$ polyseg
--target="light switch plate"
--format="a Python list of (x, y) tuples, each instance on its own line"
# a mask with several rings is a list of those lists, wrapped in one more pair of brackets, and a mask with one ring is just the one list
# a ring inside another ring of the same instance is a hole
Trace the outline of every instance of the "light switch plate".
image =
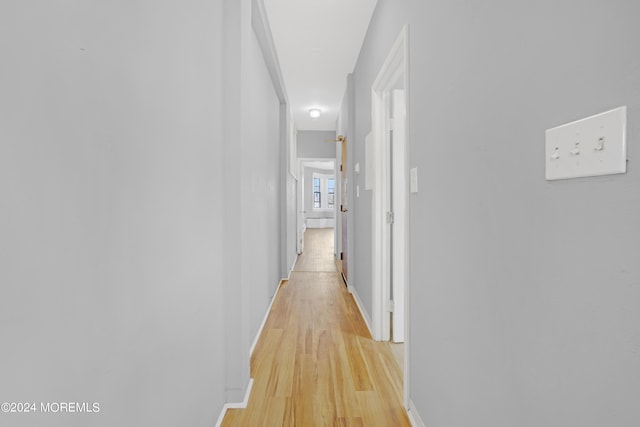
[(609, 111), (547, 130), (545, 141), (546, 171), (546, 180), (552, 180), (626, 173), (626, 131), (627, 111), (626, 107), (620, 107)]
[(417, 193), (418, 191), (418, 179), (417, 168), (411, 168), (410, 171), (410, 193)]

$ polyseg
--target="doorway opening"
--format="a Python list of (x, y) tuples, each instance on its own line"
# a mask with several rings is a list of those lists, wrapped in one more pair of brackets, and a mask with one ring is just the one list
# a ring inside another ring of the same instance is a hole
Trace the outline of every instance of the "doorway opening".
[(372, 213), (373, 228), (372, 233), (372, 322), (374, 339), (380, 341), (391, 341), (399, 345), (391, 345), (402, 355), (404, 376), (404, 403), (408, 410), (409, 394), (408, 308), (409, 210), (408, 162), (408, 42), (408, 27), (404, 26), (372, 86), (372, 122), (374, 174)]
[(306, 229), (331, 229), (332, 237), (335, 233), (336, 215), (337, 204), (336, 195), (336, 160), (329, 158), (300, 158), (299, 163), (298, 200), (297, 239), (297, 251), (300, 256), (304, 251), (304, 237)]

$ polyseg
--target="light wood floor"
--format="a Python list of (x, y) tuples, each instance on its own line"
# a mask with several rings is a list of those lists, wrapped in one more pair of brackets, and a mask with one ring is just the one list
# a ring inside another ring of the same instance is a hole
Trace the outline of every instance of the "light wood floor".
[(290, 426), (304, 427), (325, 426), (370, 426), (391, 427), (411, 425), (402, 404), (402, 375), (388, 344), (373, 341), (352, 297), (345, 288), (333, 264), (333, 243), (327, 244), (326, 239), (333, 239), (333, 229), (309, 229), (305, 234), (305, 254), (301, 255), (289, 281), (282, 284), (251, 360), (251, 372), (254, 379), (253, 389), (246, 409), (229, 409), (221, 426), (271, 427)]
[(390, 349), (401, 371), (401, 373), (404, 373), (404, 343), (397, 343), (389, 342)]
[(330, 228), (322, 228), (318, 229), (306, 229), (304, 236), (304, 252), (298, 258), (294, 267), (293, 271), (333, 272), (337, 271), (334, 256), (334, 229)]

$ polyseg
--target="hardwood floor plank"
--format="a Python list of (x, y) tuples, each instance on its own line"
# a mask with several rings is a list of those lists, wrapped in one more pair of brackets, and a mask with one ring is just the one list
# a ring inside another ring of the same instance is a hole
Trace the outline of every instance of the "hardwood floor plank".
[(305, 241), (303, 253), (299, 255), (298, 259), (294, 267), (294, 271), (320, 271), (337, 272), (337, 270), (333, 254), (334, 245), (333, 238), (329, 239), (326, 237), (333, 234), (333, 229), (306, 229), (304, 237)]
[(345, 347), (347, 354), (347, 359), (354, 384), (356, 390), (359, 391), (373, 390), (373, 387), (367, 364), (363, 355), (361, 346), (357, 336), (349, 334), (345, 334), (343, 337), (345, 341)]
[(353, 418), (341, 417), (336, 420), (336, 422), (335, 426), (338, 427), (364, 427), (364, 422), (362, 418)]
[[(304, 270), (295, 269), (287, 283), (281, 285), (251, 359), (251, 373), (254, 380), (253, 390), (246, 409), (229, 409), (222, 426), (245, 427), (264, 426), (268, 427), (291, 426), (303, 427), (330, 426), (368, 427), (411, 426), (402, 404), (402, 375), (388, 344), (373, 341), (351, 294), (347, 292), (338, 273), (334, 270), (326, 271), (329, 259), (333, 266), (332, 242), (333, 236), (325, 230), (311, 233), (311, 238), (305, 244), (305, 251), (309, 251), (309, 256), (302, 261)], [(314, 249), (313, 244), (319, 244), (320, 250)]]

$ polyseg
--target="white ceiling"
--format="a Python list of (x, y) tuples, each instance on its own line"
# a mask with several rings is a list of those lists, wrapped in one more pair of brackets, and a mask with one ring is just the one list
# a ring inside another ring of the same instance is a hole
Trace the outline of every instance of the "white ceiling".
[[(296, 126), (298, 130), (336, 130), (337, 117), (346, 86), (346, 78), (353, 70), (377, 0), (264, 0), (265, 6), (278, 56), (285, 86)], [(320, 118), (313, 120), (309, 117), (309, 111), (313, 107), (321, 110)]]

